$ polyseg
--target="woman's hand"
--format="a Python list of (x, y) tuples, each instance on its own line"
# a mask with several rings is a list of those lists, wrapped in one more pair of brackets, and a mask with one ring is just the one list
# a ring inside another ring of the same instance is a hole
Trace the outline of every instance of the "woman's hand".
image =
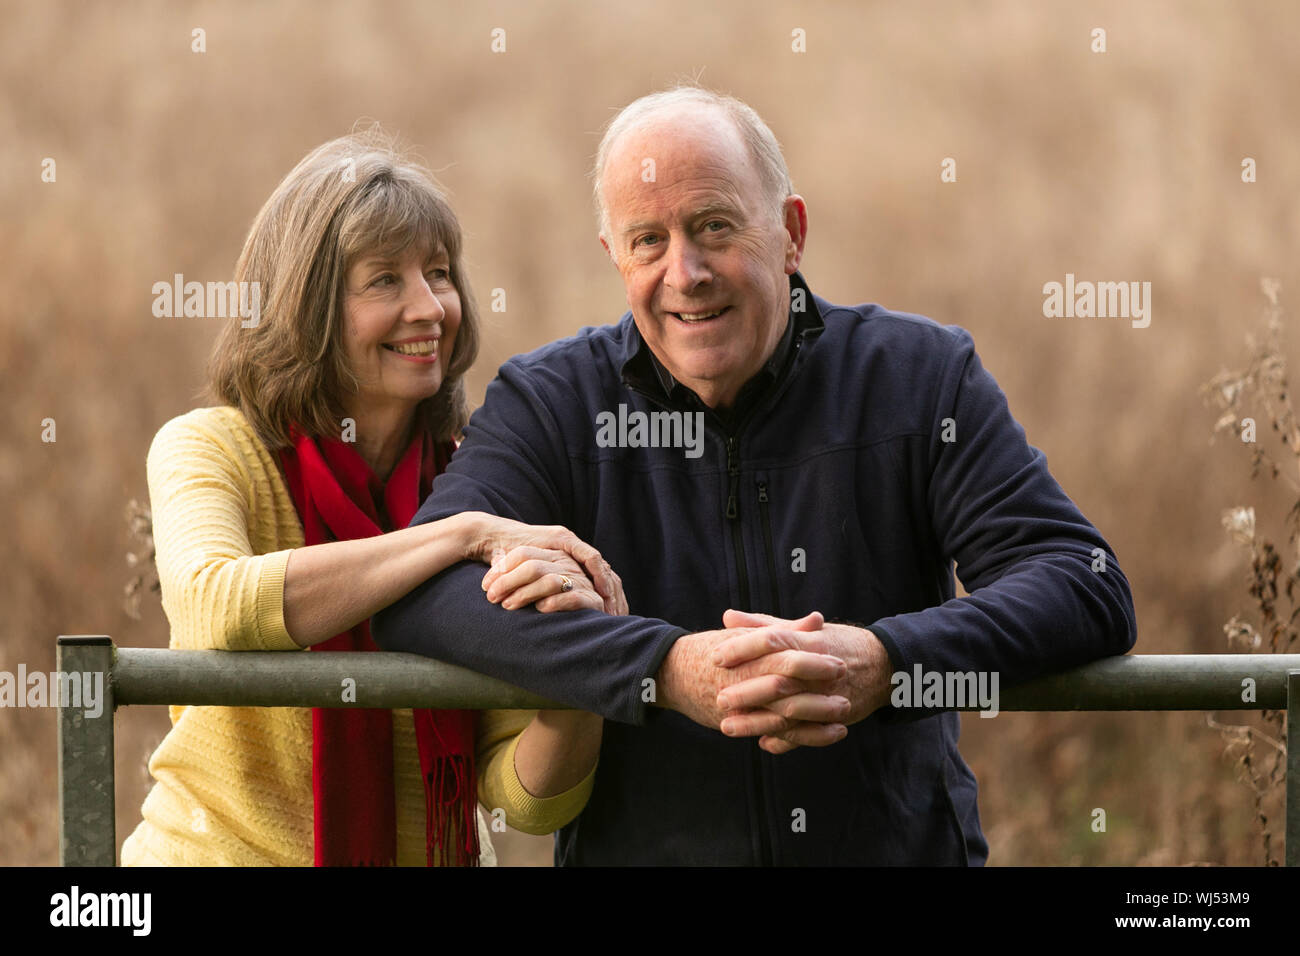
[[(492, 564), (481, 584), (489, 600), (511, 610), (533, 603), (542, 612), (592, 608), (616, 615), (627, 615), (628, 609), (620, 578), (596, 550), (563, 527), (529, 525), (480, 513), (461, 514), (470, 529), (467, 557)], [(514, 773), (525, 790), (540, 800), (564, 793), (585, 780), (598, 760), (604, 720), (598, 715), (575, 710), (551, 711), (539, 710), (520, 737), (514, 753)]]
[(565, 552), (522, 545), (507, 553), (498, 552), (482, 583), (489, 600), (508, 610), (514, 610), (532, 603), (543, 613), (584, 608), (604, 610), (606, 605), (583, 569)]
[[(615, 615), (627, 614), (628, 608), (621, 580), (596, 549), (562, 526), (535, 526), (475, 511), (461, 516), (471, 523), (465, 554), (466, 558), (494, 565), (484, 579), (483, 586), (490, 599), (510, 609), (536, 601), (539, 610), (550, 611), (594, 607)], [(563, 590), (566, 577), (572, 583), (572, 590)]]

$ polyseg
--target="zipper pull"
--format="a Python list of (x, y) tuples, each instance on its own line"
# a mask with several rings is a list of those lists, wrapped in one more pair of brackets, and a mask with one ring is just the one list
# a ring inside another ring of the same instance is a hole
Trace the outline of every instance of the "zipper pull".
[(758, 494), (758, 500), (760, 504), (767, 504), (769, 501), (766, 482), (761, 480), (757, 482)]

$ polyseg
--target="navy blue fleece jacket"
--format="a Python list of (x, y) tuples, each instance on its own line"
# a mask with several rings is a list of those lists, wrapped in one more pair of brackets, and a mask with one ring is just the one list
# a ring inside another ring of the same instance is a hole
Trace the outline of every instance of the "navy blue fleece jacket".
[[(1130, 588), (1111, 549), (1052, 478), (1043, 453), (1030, 446), (965, 330), (871, 305), (842, 307), (814, 297), (798, 273), (792, 277), (794, 338), (790, 360), (739, 422), (706, 413), (703, 453), (693, 458), (681, 447), (601, 447), (596, 438), (600, 413), (697, 411), (664, 393), (629, 313), (616, 325), (590, 329), (504, 363), (467, 429), (464, 442), (413, 522), (422, 523), (467, 510), (485, 511), (532, 523), (565, 525), (599, 549), (623, 578), (632, 616), (616, 618), (594, 611), (546, 614), (491, 605), (481, 590), (482, 565), (456, 564), (375, 617), (372, 630), (379, 645), (453, 662), (607, 717), (594, 791), (584, 812), (557, 836), (557, 862), (564, 864), (981, 864), (988, 856), (977, 813), (975, 779), (958, 752), (959, 716), (953, 712), (884, 709), (854, 725), (841, 743), (774, 756), (644, 702), (643, 690), (677, 636), (718, 627), (728, 606), (796, 618), (810, 611), (869, 627), (883, 642), (897, 671), (998, 672), (1000, 687), (1131, 648), (1136, 636)], [(953, 564), (970, 596), (955, 599)]]

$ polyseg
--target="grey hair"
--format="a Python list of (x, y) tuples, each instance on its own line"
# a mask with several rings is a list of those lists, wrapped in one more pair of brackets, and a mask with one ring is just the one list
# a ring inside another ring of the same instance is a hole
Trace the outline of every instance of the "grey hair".
[(771, 212), (777, 219), (781, 219), (784, 200), (794, 192), (780, 145), (771, 130), (751, 107), (736, 98), (693, 85), (686, 84), (643, 96), (624, 107), (609, 123), (599, 145), (592, 170), (593, 196), (602, 236), (609, 238), (610, 225), (602, 191), (605, 165), (613, 145), (621, 136), (640, 125), (654, 114), (679, 105), (694, 104), (713, 107), (721, 111), (729, 118), (740, 135), (756, 165)]

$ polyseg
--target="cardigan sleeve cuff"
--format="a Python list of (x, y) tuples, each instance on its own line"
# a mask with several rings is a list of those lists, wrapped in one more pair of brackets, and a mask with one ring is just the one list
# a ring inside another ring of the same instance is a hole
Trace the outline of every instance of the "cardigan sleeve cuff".
[(257, 588), (257, 645), (259, 650), (298, 650), (302, 649), (291, 637), (286, 628), (284, 618), (284, 586), (286, 569), (291, 550), (284, 550), (262, 556)]
[(522, 733), (512, 740), (503, 758), (501, 769), (504, 778), (501, 782), (509, 805), (506, 809), (508, 823), (516, 829), (533, 834), (548, 834), (560, 829), (578, 815), (586, 804), (592, 792), (596, 769), (595, 765), (583, 780), (568, 790), (550, 797), (537, 797), (527, 791), (520, 780), (515, 767), (515, 753)]

